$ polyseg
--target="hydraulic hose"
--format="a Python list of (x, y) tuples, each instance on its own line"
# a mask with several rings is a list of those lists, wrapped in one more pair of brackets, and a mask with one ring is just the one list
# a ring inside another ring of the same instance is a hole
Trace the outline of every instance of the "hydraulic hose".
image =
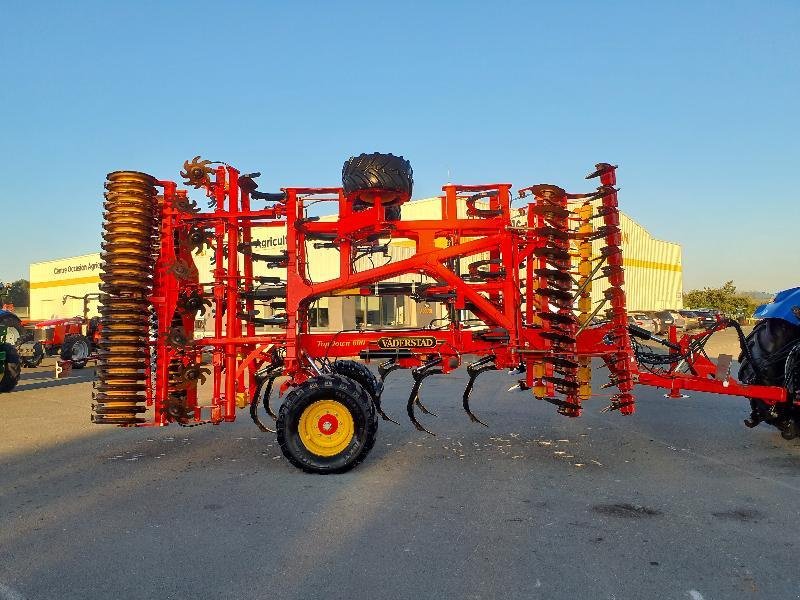
[(755, 360), (747, 344), (745, 335), (739, 323), (731, 319), (727, 319), (726, 325), (735, 329), (738, 335), (740, 346), (742, 352), (748, 360), (754, 371), (759, 382), (762, 382), (762, 373), (760, 367)]

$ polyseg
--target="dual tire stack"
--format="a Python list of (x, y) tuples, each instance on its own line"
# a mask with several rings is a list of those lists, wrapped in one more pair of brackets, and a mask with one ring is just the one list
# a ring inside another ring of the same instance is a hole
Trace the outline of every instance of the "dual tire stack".
[(333, 364), (333, 374), (314, 377), (297, 386), (288, 394), (278, 413), (277, 426), (278, 442), (285, 457), (295, 466), (309, 473), (328, 474), (341, 473), (351, 469), (363, 461), (374, 445), (378, 427), (378, 420), (375, 404), (381, 390), (375, 377), (365, 365), (351, 361), (338, 361)]

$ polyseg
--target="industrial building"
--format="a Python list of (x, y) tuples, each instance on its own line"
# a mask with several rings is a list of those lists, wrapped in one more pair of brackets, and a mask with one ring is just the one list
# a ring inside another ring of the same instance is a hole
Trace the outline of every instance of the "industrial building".
[[(622, 213), (620, 217), (626, 282), (627, 305), (631, 311), (643, 311), (682, 308), (682, 270), (680, 245), (655, 239), (639, 224)], [(335, 331), (360, 328), (413, 327), (424, 326), (444, 316), (444, 308), (436, 303), (417, 302), (406, 296), (344, 296), (319, 299), (311, 309), (311, 324), (314, 329)], [(30, 264), (30, 318), (34, 320), (81, 315), (84, 295), (99, 293), (101, 262), (100, 253), (78, 256)], [(335, 249), (308, 247), (311, 281), (323, 281), (338, 276), (339, 261), (338, 253)], [(437, 197), (406, 203), (402, 208), (402, 219), (435, 219), (439, 217), (440, 201)], [(271, 228), (254, 231), (254, 236), (262, 250), (273, 255), (286, 248), (285, 230)], [(392, 261), (404, 259), (413, 254), (414, 246), (410, 240), (393, 240), (389, 246), (387, 256), (376, 255), (359, 261)], [(211, 280), (209, 255), (208, 251), (196, 257), (201, 282)], [(592, 290), (593, 303), (601, 303), (607, 283), (602, 279), (594, 283)], [(199, 315), (197, 325), (198, 333), (210, 326), (210, 312), (203, 317)], [(89, 298), (89, 316), (96, 315), (97, 299)], [(399, 280), (423, 282), (425, 277), (406, 275)], [(260, 307), (264, 316), (270, 316), (268, 307)], [(271, 270), (270, 275), (280, 275), (280, 271)]]

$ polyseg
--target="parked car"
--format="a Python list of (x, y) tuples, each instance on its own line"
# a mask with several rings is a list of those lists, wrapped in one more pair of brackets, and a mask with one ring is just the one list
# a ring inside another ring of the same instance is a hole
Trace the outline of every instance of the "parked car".
[(657, 313), (657, 316), (661, 319), (665, 326), (665, 334), (669, 329), (669, 327), (674, 325), (679, 331), (686, 329), (686, 318), (681, 315), (678, 311), (665, 310)]
[(655, 327), (654, 333), (658, 334), (662, 334), (666, 331), (668, 327), (658, 315), (655, 311), (648, 311), (640, 313), (653, 320)]
[(628, 316), (628, 323), (631, 324), (636, 325), (652, 333), (658, 333), (658, 325), (654, 319), (642, 313), (636, 313)]
[(700, 310), (694, 311), (697, 313), (700, 327), (710, 328), (716, 325), (718, 321), (717, 316), (721, 314), (717, 311), (709, 309), (710, 310)]
[(670, 327), (674, 321), (670, 314), (663, 311), (654, 311), (652, 312), (648, 312), (647, 315), (654, 319), (659, 325), (658, 329), (658, 333), (664, 335), (668, 333)]
[(685, 326), (686, 330), (697, 328), (699, 327), (699, 315), (695, 311), (687, 310), (678, 311), (680, 315), (684, 317), (686, 321)]

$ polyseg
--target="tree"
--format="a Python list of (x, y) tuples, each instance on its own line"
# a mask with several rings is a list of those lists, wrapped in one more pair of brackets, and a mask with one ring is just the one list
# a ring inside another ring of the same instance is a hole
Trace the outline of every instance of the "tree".
[(22, 279), (9, 283), (5, 284), (0, 292), (0, 296), (3, 304), (11, 304), (17, 307), (25, 307), (29, 306), (29, 281)]
[(733, 318), (749, 317), (758, 305), (750, 296), (737, 293), (736, 288), (732, 281), (728, 281), (721, 288), (711, 288), (707, 287), (700, 290), (692, 290), (684, 294), (684, 305), (688, 308), (704, 308), (715, 309)]

